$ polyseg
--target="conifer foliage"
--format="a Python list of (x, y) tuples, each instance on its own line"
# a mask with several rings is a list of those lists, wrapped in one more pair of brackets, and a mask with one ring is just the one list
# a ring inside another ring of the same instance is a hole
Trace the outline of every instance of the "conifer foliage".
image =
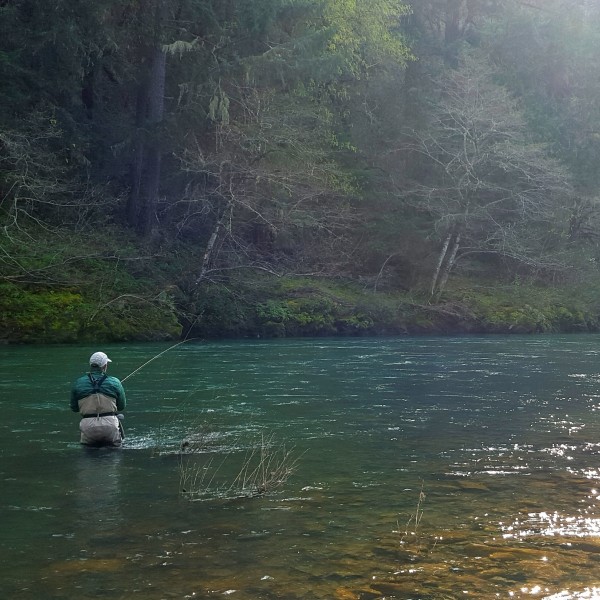
[[(183, 248), (194, 259), (168, 271), (172, 283), (185, 292), (225, 279), (235, 270), (342, 276), (372, 284), (375, 288), (428, 290), (438, 297), (454, 274), (492, 272), (508, 280), (518, 276), (544, 281), (597, 277), (599, 206), (598, 63), (595, 59), (600, 11), (584, 0), (494, 3), (483, 0), (175, 0), (109, 0), (103, 3), (78, 0), (7, 0), (0, 3), (0, 275), (4, 281), (46, 285), (53, 263), (76, 264), (81, 258), (73, 247), (75, 237), (114, 236), (124, 242), (103, 256), (118, 261), (123, 247), (138, 248), (128, 254), (173, 256)], [(70, 267), (61, 284), (79, 285)], [(27, 242), (50, 239), (57, 248), (49, 254), (47, 244)]]

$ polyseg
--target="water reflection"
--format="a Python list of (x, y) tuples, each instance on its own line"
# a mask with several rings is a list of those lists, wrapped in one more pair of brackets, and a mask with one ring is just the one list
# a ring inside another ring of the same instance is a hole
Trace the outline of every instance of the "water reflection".
[[(527, 518), (522, 520), (518, 519), (509, 525), (502, 525), (503, 537), (507, 539), (515, 538), (522, 539), (529, 536), (553, 536), (585, 538), (589, 537), (596, 538), (600, 537), (600, 518), (595, 517), (596, 505), (591, 505), (579, 510), (584, 514), (573, 515), (565, 514), (558, 511), (550, 512), (542, 511), (538, 513), (528, 513)], [(592, 490), (593, 497), (597, 498), (597, 490)], [(564, 546), (568, 548), (571, 542), (565, 542)], [(592, 517), (585, 514), (590, 512)]]
[(592, 588), (586, 588), (581, 591), (574, 591), (566, 590), (549, 596), (545, 596), (543, 600), (600, 600), (600, 588), (594, 587)]
[(121, 469), (123, 458), (123, 448), (90, 448), (82, 447), (75, 464), (76, 474), (76, 486), (74, 490), (75, 506), (76, 515), (80, 523), (87, 524), (88, 528), (82, 527), (81, 531), (88, 531), (94, 535), (111, 535), (123, 520), (121, 505), (123, 501), (121, 486)]

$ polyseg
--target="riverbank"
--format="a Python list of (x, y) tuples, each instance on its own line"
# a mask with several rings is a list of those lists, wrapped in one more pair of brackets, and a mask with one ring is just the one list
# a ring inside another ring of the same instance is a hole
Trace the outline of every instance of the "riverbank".
[(4, 343), (61, 343), (177, 340), (182, 337), (221, 338), (273, 338), (319, 336), (365, 336), (478, 333), (550, 333), (595, 332), (600, 330), (600, 309), (592, 289), (546, 288), (528, 285), (499, 285), (475, 286), (469, 280), (456, 281), (441, 298), (433, 299), (423, 292), (377, 292), (351, 281), (287, 277), (283, 278), (262, 275), (228, 280), (226, 284), (210, 284), (189, 293), (174, 285), (160, 291), (147, 283), (145, 288), (140, 282), (98, 298), (94, 291), (84, 287), (54, 288), (18, 285), (6, 282), (0, 285), (0, 339)]
[(236, 301), (235, 294), (220, 290), (226, 296), (218, 299), (218, 289), (204, 298), (197, 313), (205, 316), (188, 329), (196, 337), (274, 337), (447, 334), (476, 333), (554, 333), (595, 332), (600, 330), (600, 311), (592, 291), (570, 288), (558, 289), (535, 286), (491, 284), (486, 286), (474, 286), (470, 280), (455, 281), (441, 298), (434, 298), (423, 292), (376, 292), (350, 282), (292, 279), (270, 283), (263, 296)]

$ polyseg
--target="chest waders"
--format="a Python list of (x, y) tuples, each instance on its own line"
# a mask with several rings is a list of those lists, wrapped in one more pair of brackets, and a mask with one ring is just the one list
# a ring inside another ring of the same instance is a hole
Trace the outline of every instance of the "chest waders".
[[(89, 372), (88, 377), (92, 387), (91, 393), (79, 401), (79, 406), (82, 419), (80, 426), (82, 433), (82, 443), (94, 445), (103, 445), (107, 443), (111, 445), (120, 445), (121, 440), (125, 437), (121, 422), (118, 418), (115, 399), (101, 392), (101, 386), (108, 376), (104, 373), (97, 379)], [(116, 420), (110, 419), (105, 417), (112, 417)], [(118, 439), (114, 438), (116, 433)], [(109, 423), (113, 423), (112, 427)]]

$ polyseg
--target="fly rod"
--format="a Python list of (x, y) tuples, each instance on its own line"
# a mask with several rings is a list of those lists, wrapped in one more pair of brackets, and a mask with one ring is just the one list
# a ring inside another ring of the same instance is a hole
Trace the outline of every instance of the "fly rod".
[(155, 356), (143, 364), (121, 380), (122, 383), (138, 372), (146, 366), (155, 360), (169, 351), (179, 346), (180, 345), (198, 338), (193, 338), (189, 339), (186, 339), (173, 345)]

